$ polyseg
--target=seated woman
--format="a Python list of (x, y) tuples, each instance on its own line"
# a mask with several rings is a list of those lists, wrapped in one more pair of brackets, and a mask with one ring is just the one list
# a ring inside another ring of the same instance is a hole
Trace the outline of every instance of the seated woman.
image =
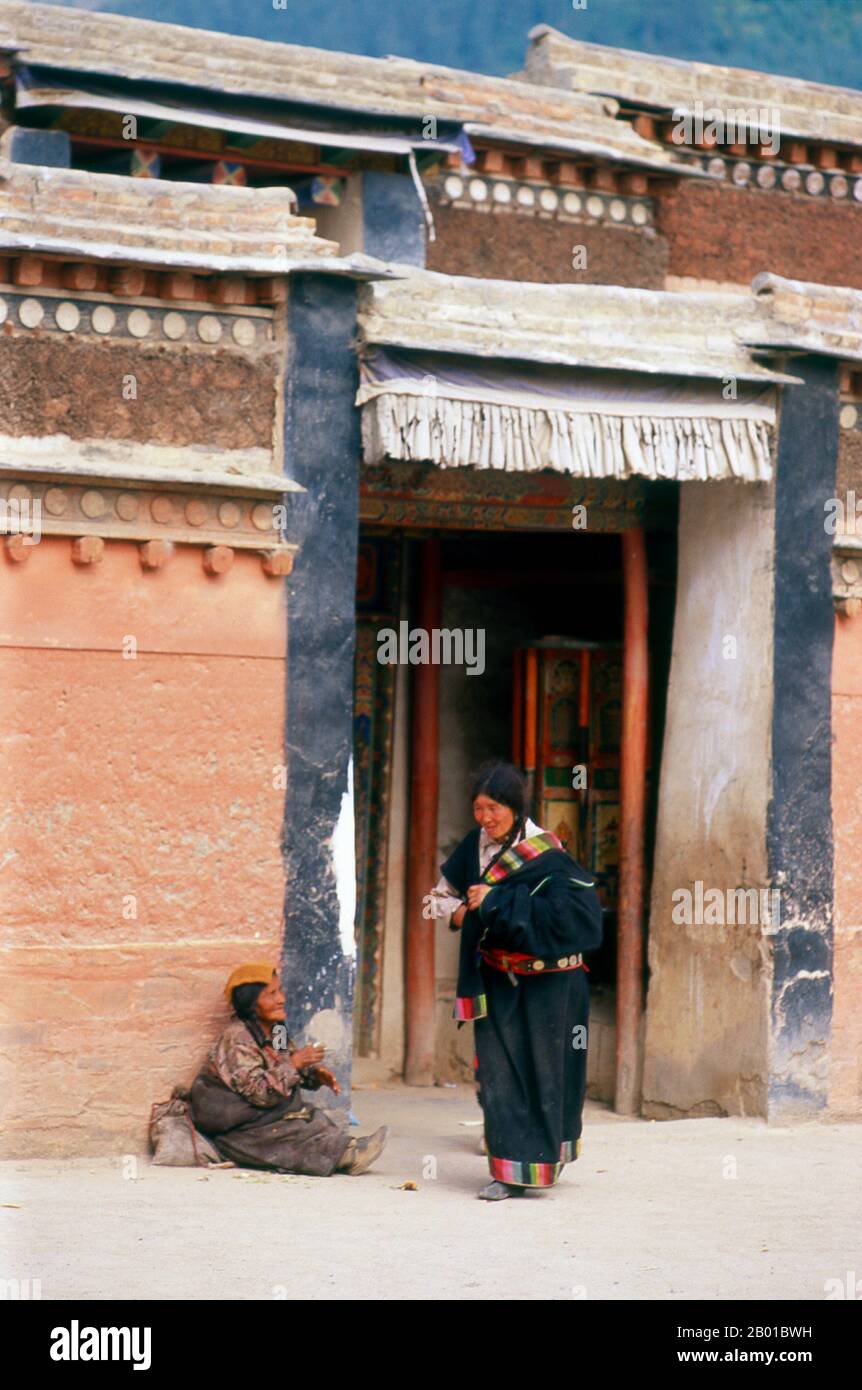
[(355, 1175), (365, 1171), (383, 1150), (389, 1131), (386, 1125), (365, 1139), (350, 1139), (328, 1114), (305, 1101), (301, 1091), (327, 1086), (337, 1095), (341, 1089), (331, 1072), (321, 1066), (325, 1050), (318, 1045), (297, 1049), (285, 1032), (285, 1002), (276, 971), (270, 963), (253, 963), (238, 967), (229, 978), (224, 992), (236, 1014), (211, 1051), (190, 1090), (193, 1125), (209, 1136), (223, 1157), (241, 1166), (323, 1177), (339, 1171)]

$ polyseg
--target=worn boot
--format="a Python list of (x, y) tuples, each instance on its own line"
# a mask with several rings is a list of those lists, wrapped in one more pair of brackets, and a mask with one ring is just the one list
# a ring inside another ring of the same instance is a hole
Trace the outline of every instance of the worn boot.
[(357, 1142), (353, 1137), (349, 1141), (335, 1170), (337, 1172), (348, 1172), (357, 1155)]
[(353, 1175), (363, 1174), (381, 1154), (390, 1132), (389, 1126), (384, 1125), (368, 1137), (350, 1141), (337, 1170)]

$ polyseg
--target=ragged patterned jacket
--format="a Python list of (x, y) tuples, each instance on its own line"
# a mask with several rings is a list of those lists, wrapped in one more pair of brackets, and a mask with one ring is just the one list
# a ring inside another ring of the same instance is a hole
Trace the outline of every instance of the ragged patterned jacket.
[(235, 1019), (225, 1029), (211, 1050), (202, 1069), (202, 1074), (211, 1076), (258, 1107), (266, 1108), (291, 1095), (297, 1086), (313, 1090), (318, 1089), (320, 1083), (312, 1073), (297, 1071), (289, 1059), (294, 1046), (289, 1038), (287, 1051), (278, 1051), (272, 1046), (259, 1047), (243, 1020)]

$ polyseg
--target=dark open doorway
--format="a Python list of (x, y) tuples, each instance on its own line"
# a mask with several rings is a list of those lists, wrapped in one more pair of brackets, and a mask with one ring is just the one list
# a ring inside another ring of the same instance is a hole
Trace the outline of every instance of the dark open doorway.
[[(593, 669), (604, 673), (593, 703), (605, 747), (617, 731), (623, 612), (620, 534), (454, 531), (443, 531), (440, 541), (441, 625), (445, 630), (483, 632), (482, 671), (468, 674), (469, 665), (441, 665), (439, 672), (439, 783), (438, 848), (441, 861), (471, 826), (468, 790), (472, 771), (487, 757), (517, 758), (518, 653), (531, 649), (552, 653), (545, 663), (560, 687), (556, 711), (548, 688), (538, 730), (541, 763), (554, 736), (547, 719), (555, 719), (557, 742), (577, 744), (577, 699), (572, 694), (577, 652), (584, 649), (597, 653)], [(417, 533), (370, 528), (362, 533), (358, 618), (356, 758), (360, 903), (358, 919), (358, 981), (355, 1037), (358, 1055), (374, 1056), (382, 989), (404, 988), (403, 979), (383, 978), (385, 896), (393, 888), (387, 860), (392, 768), (396, 760), (394, 708), (398, 681), (394, 670), (376, 663), (376, 632), (403, 619), (415, 628), (421, 600)], [(613, 887), (615, 822), (613, 757), (604, 757), (603, 782), (590, 804), (596, 736), (587, 756), (588, 797), (583, 809), (570, 794), (573, 765), (556, 758), (559, 797), (553, 797), (553, 774), (537, 785), (533, 814), (539, 824), (566, 808), (589, 818), (601, 836), (606, 887), (605, 943), (590, 962), (594, 1007), (592, 1094), (613, 1099), (614, 1054), (613, 1039), (616, 921)], [(649, 877), (654, 832), (657, 778), (671, 642), (676, 560), (675, 528), (648, 532), (651, 690), (646, 869)], [(449, 1018), (454, 982), (454, 943), (442, 939), (436, 947), (438, 1078), (454, 1079), (470, 1075), (469, 1039), (452, 1040)], [(412, 670), (399, 687), (407, 716), (402, 737), (410, 738)], [(567, 817), (558, 815), (545, 828), (562, 831)]]

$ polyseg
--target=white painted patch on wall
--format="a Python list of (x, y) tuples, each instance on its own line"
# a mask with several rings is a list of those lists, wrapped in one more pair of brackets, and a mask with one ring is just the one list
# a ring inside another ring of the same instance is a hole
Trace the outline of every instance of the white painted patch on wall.
[(348, 787), (343, 795), (338, 819), (332, 838), (332, 850), (339, 909), (339, 929), (342, 951), (347, 958), (355, 955), (355, 930), (356, 892), (355, 843), (353, 776), (353, 758), (351, 754), (348, 770)]
[(304, 1029), (304, 1037), (312, 1039), (324, 1045), (329, 1053), (340, 1053), (344, 1046), (344, 1023), (337, 1009), (327, 1009), (314, 1014)]

